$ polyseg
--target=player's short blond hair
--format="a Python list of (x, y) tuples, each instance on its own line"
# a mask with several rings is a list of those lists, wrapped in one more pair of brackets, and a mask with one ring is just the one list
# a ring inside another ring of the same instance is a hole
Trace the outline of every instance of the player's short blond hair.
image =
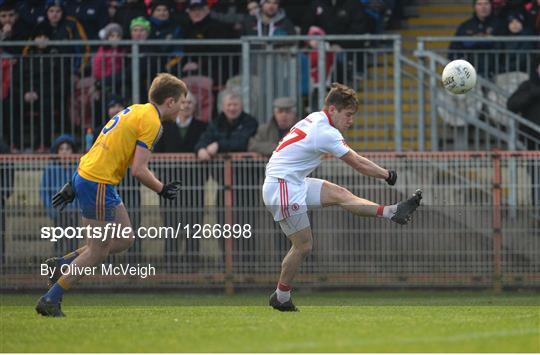
[(325, 99), (324, 105), (327, 108), (333, 104), (339, 112), (344, 109), (352, 109), (356, 112), (358, 108), (359, 103), (354, 90), (342, 84), (336, 83), (332, 83), (331, 88)]
[(161, 106), (167, 98), (172, 97), (176, 101), (180, 99), (181, 97), (185, 97), (188, 91), (186, 84), (181, 80), (175, 76), (167, 73), (160, 73), (154, 78), (150, 87), (148, 95), (151, 102)]

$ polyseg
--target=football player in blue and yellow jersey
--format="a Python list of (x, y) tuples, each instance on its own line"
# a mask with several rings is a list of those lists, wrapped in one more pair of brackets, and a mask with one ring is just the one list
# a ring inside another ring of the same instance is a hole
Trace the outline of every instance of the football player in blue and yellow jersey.
[[(113, 223), (120, 228), (131, 227), (131, 223), (124, 205), (114, 186), (121, 182), (130, 164), (132, 175), (143, 184), (166, 199), (175, 199), (180, 186), (178, 182), (164, 184), (155, 177), (148, 167), (151, 152), (161, 135), (161, 120), (175, 119), (181, 109), (181, 103), (188, 91), (185, 83), (171, 74), (158, 74), (152, 83), (148, 95), (150, 103), (144, 104), (136, 104), (126, 108), (111, 119), (103, 129), (92, 147), (80, 160), (78, 168), (72, 179), (53, 199), (53, 205), (62, 208), (77, 197), (81, 210), (83, 226), (90, 226), (92, 231), (96, 227), (107, 232), (106, 224)], [(132, 230), (128, 238), (93, 238), (89, 234), (85, 246), (63, 257), (47, 259), (46, 263), (52, 270), (50, 278), (52, 286), (46, 294), (40, 298), (36, 307), (37, 312), (45, 316), (64, 316), (60, 304), (64, 291), (73, 286), (83, 276), (73, 271), (95, 266), (104, 261), (109, 254), (122, 252), (130, 247), (134, 241)], [(63, 269), (68, 271), (61, 276), (60, 269), (65, 263), (77, 266)]]

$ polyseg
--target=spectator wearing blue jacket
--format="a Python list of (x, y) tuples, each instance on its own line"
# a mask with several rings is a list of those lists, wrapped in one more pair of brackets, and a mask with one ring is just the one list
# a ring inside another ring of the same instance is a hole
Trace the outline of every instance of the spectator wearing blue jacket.
[(493, 15), (491, 0), (473, 0), (474, 12), (472, 17), (461, 24), (456, 31), (455, 37), (469, 36), (478, 37), (478, 40), (464, 40), (451, 42), (450, 47), (449, 59), (453, 59), (464, 58), (468, 60), (474, 65), (481, 76), (490, 76), (493, 72), (495, 68), (495, 53), (489, 51), (495, 49), (495, 42), (483, 41), (482, 38), (496, 35), (500, 35), (504, 27), (501, 21)]
[[(151, 4), (151, 15), (148, 19), (151, 24), (150, 39), (161, 40), (168, 40), (181, 39), (183, 35), (181, 27), (175, 22), (171, 16), (171, 5), (170, 1), (162, 0), (154, 0)], [(157, 45), (151, 47), (151, 51), (158, 56), (156, 59), (155, 68), (165, 68), (166, 71), (170, 71), (181, 59), (183, 52), (181, 46), (168, 44), (166, 45)]]
[[(77, 205), (76, 201), (66, 207), (65, 211), (61, 212), (52, 207), (52, 197), (63, 185), (71, 180), (72, 176), (76, 169), (77, 161), (72, 159), (66, 159), (66, 157), (74, 153), (76, 145), (72, 135), (64, 134), (57, 137), (51, 148), (51, 152), (59, 157), (54, 157), (45, 169), (41, 180), (40, 193), (41, 200), (47, 214), (54, 222), (55, 226), (59, 227), (78, 226), (78, 218), (77, 213), (73, 213), (77, 210)], [(72, 250), (77, 249), (77, 239), (68, 240), (62, 239), (55, 242), (55, 250), (56, 254), (64, 254)]]

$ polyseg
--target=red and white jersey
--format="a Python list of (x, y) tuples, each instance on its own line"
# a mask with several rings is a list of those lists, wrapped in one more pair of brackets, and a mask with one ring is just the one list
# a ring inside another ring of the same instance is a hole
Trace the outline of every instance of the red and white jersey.
[(283, 179), (291, 183), (301, 184), (308, 175), (320, 165), (321, 161), (321, 156), (328, 153), (340, 158), (349, 152), (349, 148), (339, 130), (335, 128), (329, 116), (325, 112), (321, 111), (312, 113), (305, 118), (297, 123), (281, 141), (273, 153), (266, 167), (266, 177)]

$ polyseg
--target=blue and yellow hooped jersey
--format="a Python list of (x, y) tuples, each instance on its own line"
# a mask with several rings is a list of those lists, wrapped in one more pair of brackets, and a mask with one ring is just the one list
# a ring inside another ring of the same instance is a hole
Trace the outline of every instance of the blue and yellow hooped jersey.
[(100, 183), (116, 185), (121, 181), (132, 161), (136, 145), (152, 150), (161, 136), (162, 128), (158, 110), (155, 105), (148, 103), (133, 105), (125, 109), (112, 118), (104, 127), (92, 147), (80, 160), (78, 170), (79, 175), (88, 180)]

